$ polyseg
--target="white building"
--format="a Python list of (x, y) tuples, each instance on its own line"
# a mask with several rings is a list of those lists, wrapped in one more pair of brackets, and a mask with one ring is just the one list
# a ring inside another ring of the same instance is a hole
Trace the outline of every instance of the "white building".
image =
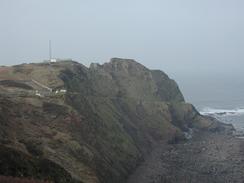
[(51, 60), (50, 58), (50, 62), (55, 63), (53, 62), (57, 62), (57, 59), (52, 58)]
[(66, 93), (68, 91), (65, 89), (59, 89), (61, 90), (57, 90), (56, 89), (55, 94), (62, 93)]
[(66, 93), (68, 91), (64, 89), (61, 89), (60, 92), (62, 93)]
[(43, 97), (39, 92), (39, 91), (36, 90), (35, 93), (36, 96)]

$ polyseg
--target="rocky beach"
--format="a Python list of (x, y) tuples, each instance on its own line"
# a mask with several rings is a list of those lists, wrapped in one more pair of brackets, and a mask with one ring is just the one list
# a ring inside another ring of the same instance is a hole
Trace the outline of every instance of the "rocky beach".
[(178, 182), (183, 183), (211, 183), (242, 183), (244, 180), (244, 176), (243, 172), (244, 168), (244, 140), (237, 138), (230, 133), (216, 132), (196, 132), (193, 137), (193, 138), (187, 141), (176, 144), (163, 145), (158, 147), (148, 158), (145, 162), (140, 165), (133, 175), (131, 175), (127, 182), (128, 183), (134, 183), (138, 182), (143, 183), (174, 183)]

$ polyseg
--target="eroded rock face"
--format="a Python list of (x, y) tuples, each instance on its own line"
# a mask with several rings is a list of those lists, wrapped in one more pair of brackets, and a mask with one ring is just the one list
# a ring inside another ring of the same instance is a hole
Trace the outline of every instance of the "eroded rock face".
[(176, 83), (172, 80), (164, 73), (161, 71), (154, 70), (150, 70), (133, 60), (125, 59), (114, 58), (108, 63), (95, 67), (91, 65), (90, 69), (92, 72), (91, 76), (93, 81), (95, 82), (95, 90), (102, 95), (112, 96), (116, 96), (132, 97), (130, 98), (146, 101), (184, 101), (183, 95), (181, 93)]
[[(0, 148), (8, 148), (20, 153), (23, 161), (28, 162), (26, 166), (18, 169), (19, 174), (45, 179), (46, 177), (56, 182), (60, 182), (56, 176), (65, 174), (68, 179), (62, 178), (63, 182), (105, 183), (124, 182), (127, 177), (152, 149), (159, 143), (175, 142), (185, 139), (185, 133), (192, 129), (202, 129), (206, 130), (221, 126), (215, 121), (201, 116), (192, 105), (186, 104), (177, 84), (161, 71), (153, 71), (132, 60), (115, 58), (103, 65), (93, 64), (88, 68), (76, 62), (69, 61), (53, 63), (29, 64), (12, 67), (5, 67), (0, 69), (0, 80), (13, 80), (18, 83), (23, 83), (16, 85), (0, 85)], [(53, 167), (59, 167), (60, 171), (41, 174), (45, 168), (38, 165), (46, 161), (51, 162)], [(44, 85), (53, 89), (53, 92), (45, 91), (39, 91), (44, 96), (36, 96), (35, 90), (43, 90), (33, 82), (32, 78)], [(0, 174), (7, 175), (14, 175), (3, 167)], [(66, 89), (66, 93), (55, 93), (56, 89)], [(15, 164), (9, 164), (10, 168), (22, 162), (19, 158)], [(29, 167), (38, 168), (33, 172), (29, 172)], [(26, 86), (20, 88), (17, 86)]]

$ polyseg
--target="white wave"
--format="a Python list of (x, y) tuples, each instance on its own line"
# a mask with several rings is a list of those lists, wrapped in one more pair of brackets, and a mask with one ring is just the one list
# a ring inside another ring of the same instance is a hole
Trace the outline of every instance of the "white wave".
[(218, 115), (225, 116), (236, 115), (240, 115), (244, 114), (244, 108), (228, 109), (222, 109), (208, 108), (204, 108), (201, 112), (200, 110), (200, 114), (205, 115)]

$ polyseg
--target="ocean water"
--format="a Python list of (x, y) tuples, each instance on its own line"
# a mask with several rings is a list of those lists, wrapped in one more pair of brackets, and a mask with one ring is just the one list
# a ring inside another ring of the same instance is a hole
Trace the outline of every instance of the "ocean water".
[(232, 72), (234, 73), (225, 74), (225, 73), (218, 75), (214, 74), (196, 75), (190, 75), (178, 77), (178, 83), (185, 97), (186, 101), (193, 104), (197, 108), (200, 113), (204, 115), (208, 115), (212, 116), (225, 123), (231, 124), (235, 127), (237, 135), (244, 135), (244, 74), (238, 73)]

